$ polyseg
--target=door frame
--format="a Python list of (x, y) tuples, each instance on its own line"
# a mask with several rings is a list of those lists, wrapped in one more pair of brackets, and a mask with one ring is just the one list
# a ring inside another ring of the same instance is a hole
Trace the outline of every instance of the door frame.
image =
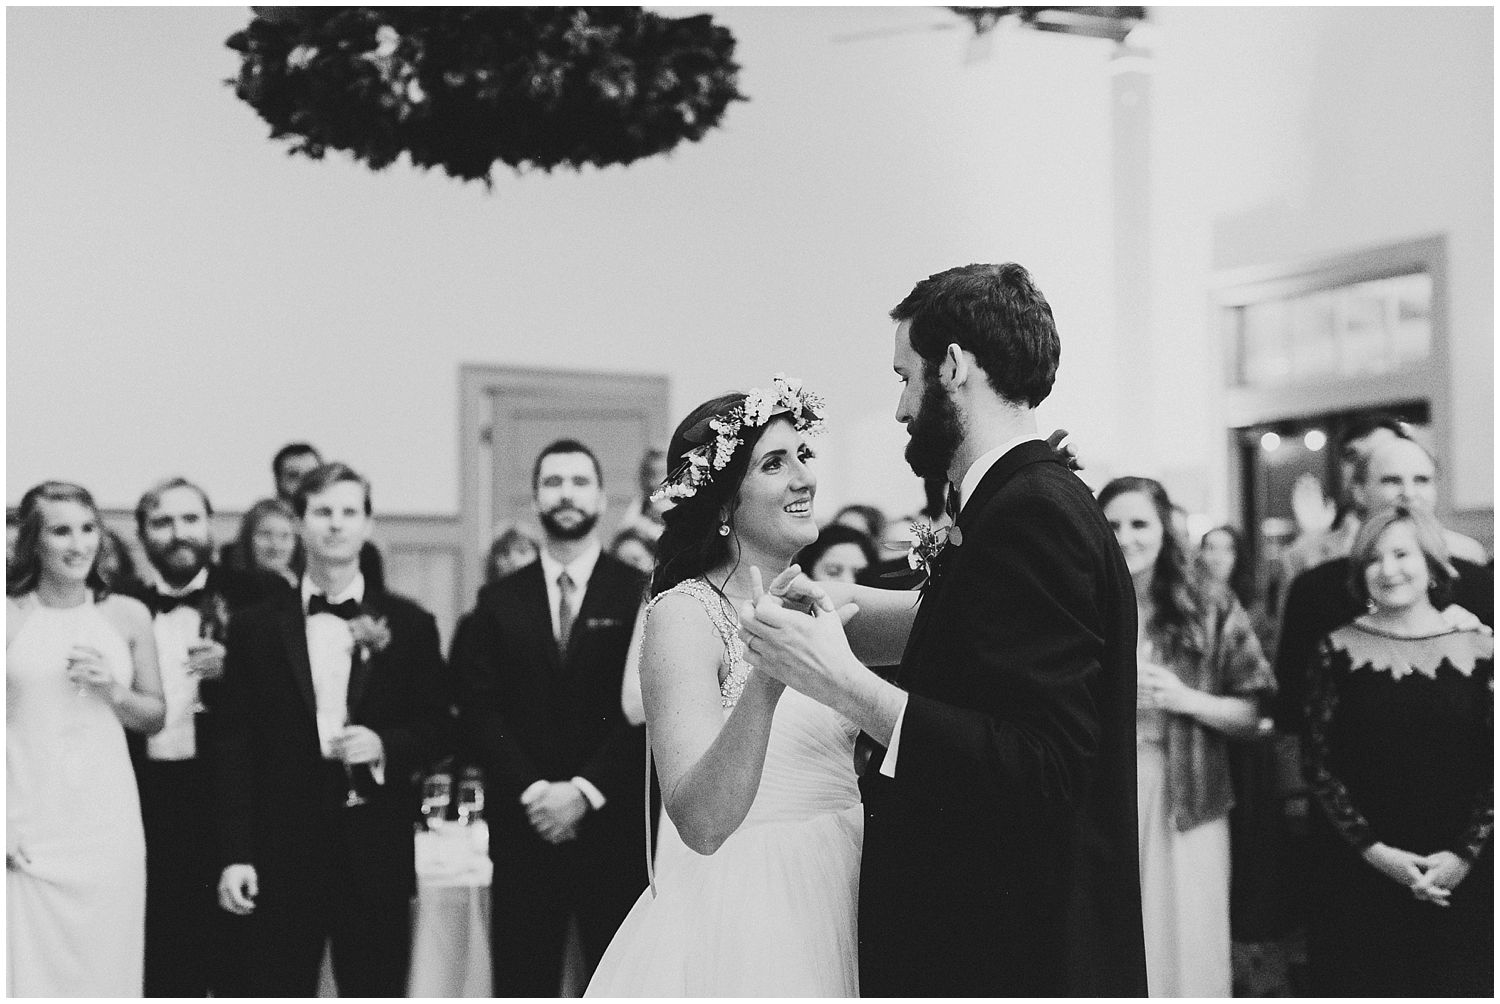
[(483, 560), (492, 528), (489, 516), (493, 509), (491, 468), (486, 458), (492, 433), (490, 399), (497, 395), (546, 400), (560, 395), (657, 400), (664, 402), (660, 413), (652, 412), (649, 432), (653, 442), (666, 442), (666, 411), (670, 406), (670, 378), (664, 374), (532, 368), (489, 364), (464, 363), (459, 366), (459, 529), (462, 553), (460, 575), (465, 611), (483, 581)]

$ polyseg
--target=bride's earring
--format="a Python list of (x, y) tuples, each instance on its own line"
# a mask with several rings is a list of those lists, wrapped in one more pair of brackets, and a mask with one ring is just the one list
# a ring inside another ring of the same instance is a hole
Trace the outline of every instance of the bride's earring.
[(731, 531), (730, 526), (726, 523), (719, 525), (718, 534), (726, 537), (730, 535)]

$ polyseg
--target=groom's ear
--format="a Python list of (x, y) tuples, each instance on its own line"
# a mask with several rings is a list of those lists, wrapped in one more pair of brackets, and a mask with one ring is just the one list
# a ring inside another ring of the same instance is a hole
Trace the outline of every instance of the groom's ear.
[(955, 388), (963, 386), (967, 382), (974, 362), (968, 353), (955, 343), (948, 343), (944, 356), (939, 363), (939, 374), (950, 386)]

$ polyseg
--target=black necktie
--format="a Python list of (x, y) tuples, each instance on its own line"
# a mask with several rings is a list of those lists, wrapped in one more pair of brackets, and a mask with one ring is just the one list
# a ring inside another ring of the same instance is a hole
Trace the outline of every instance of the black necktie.
[(320, 613), (328, 613), (347, 621), (357, 617), (360, 612), (360, 606), (357, 600), (351, 598), (336, 604), (330, 602), (325, 594), (313, 593), (309, 599), (307, 612), (308, 616)]
[(205, 589), (197, 589), (181, 595), (166, 594), (153, 589), (145, 597), (146, 603), (153, 615), (169, 613), (181, 606), (200, 607), (205, 593)]

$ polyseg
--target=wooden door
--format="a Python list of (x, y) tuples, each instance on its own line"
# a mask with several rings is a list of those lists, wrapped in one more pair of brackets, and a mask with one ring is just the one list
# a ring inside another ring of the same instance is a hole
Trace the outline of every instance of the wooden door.
[(540, 536), (533, 509), (531, 477), (536, 456), (548, 443), (565, 438), (578, 439), (599, 456), (608, 504), (599, 524), (599, 533), (606, 547), (629, 502), (638, 495), (637, 473), (641, 457), (648, 447), (666, 447), (670, 381), (665, 375), (601, 373), (468, 365), (461, 367), (461, 520), (464, 539), (464, 593), (469, 605), (483, 580), (482, 561), (497, 524), (518, 521)]

